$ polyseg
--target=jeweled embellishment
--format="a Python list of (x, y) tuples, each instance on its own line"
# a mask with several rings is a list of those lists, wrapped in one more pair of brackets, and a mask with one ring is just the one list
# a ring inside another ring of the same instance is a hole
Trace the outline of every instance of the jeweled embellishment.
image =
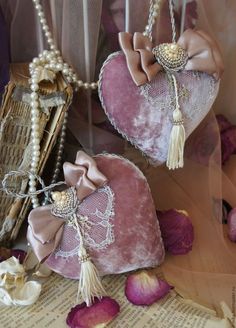
[(158, 46), (154, 47), (152, 51), (158, 63), (165, 69), (169, 71), (179, 71), (183, 69), (184, 69), (188, 59), (188, 55), (186, 51), (176, 43), (163, 43)]
[(75, 187), (71, 187), (61, 192), (57, 191), (52, 193), (52, 198), (54, 202), (53, 203), (51, 211), (53, 215), (66, 219), (70, 218), (71, 215), (75, 214), (77, 210), (78, 202)]

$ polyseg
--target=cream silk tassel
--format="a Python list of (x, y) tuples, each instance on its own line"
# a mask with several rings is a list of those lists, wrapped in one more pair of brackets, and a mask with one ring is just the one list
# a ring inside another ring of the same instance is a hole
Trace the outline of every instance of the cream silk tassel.
[(91, 259), (84, 246), (82, 233), (79, 225), (77, 220), (77, 216), (75, 214), (73, 217), (74, 228), (75, 227), (79, 235), (80, 239), (80, 245), (78, 253), (79, 259), (81, 267), (80, 275), (77, 298), (77, 302), (81, 297), (88, 307), (89, 306), (92, 305), (95, 297), (101, 298), (103, 296), (107, 294), (101, 282), (98, 271), (95, 266), (92, 262)]
[(185, 133), (184, 123), (179, 103), (178, 94), (177, 82), (175, 77), (172, 73), (170, 76), (174, 86), (175, 96), (175, 108), (173, 112), (173, 125), (170, 136), (168, 153), (167, 158), (167, 162), (166, 164), (169, 169), (173, 169), (182, 168), (184, 165), (184, 150), (185, 142), (186, 138)]

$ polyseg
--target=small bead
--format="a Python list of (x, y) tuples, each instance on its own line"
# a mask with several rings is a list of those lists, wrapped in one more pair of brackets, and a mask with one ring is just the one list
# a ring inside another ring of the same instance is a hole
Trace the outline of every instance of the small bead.
[(77, 81), (78, 87), (82, 87), (84, 83), (83, 82), (82, 80), (79, 80)]
[(36, 84), (32, 84), (30, 87), (32, 91), (37, 91), (39, 88), (40, 87)]
[(98, 86), (96, 82), (92, 82), (94, 83), (91, 83), (91, 87), (94, 91)]

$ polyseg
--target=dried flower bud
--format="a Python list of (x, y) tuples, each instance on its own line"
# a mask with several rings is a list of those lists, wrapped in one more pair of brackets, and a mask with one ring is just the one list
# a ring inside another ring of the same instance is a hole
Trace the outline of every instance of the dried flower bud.
[(157, 215), (159, 222), (163, 240), (166, 251), (168, 251), (174, 255), (180, 255), (185, 254), (192, 250), (192, 246), (194, 238), (194, 231), (193, 226), (187, 212), (173, 209), (166, 211), (157, 211)]

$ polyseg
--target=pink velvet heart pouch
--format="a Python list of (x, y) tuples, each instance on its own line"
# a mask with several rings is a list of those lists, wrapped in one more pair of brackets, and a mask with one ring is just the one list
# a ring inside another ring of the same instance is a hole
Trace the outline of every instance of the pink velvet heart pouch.
[(122, 52), (111, 54), (105, 62), (101, 70), (99, 81), (99, 94), (102, 105), (110, 121), (121, 134), (147, 156), (152, 164), (159, 165), (166, 161), (169, 169), (181, 168), (184, 164), (184, 147), (186, 139), (200, 123), (209, 111), (218, 93), (219, 81), (224, 69), (222, 57), (217, 42), (204, 32), (200, 30), (187, 29), (181, 34), (178, 40), (171, 43), (165, 43), (154, 45), (151, 38), (145, 33), (136, 32), (132, 34), (125, 32), (119, 33), (119, 40)]
[[(168, 146), (172, 125), (172, 115), (175, 103), (174, 101), (171, 84), (166, 73), (162, 71), (157, 74), (151, 81), (138, 86), (134, 82), (128, 69), (125, 56), (121, 51), (116, 53), (111, 54), (105, 62), (101, 70), (99, 88), (100, 99), (105, 112), (113, 126), (129, 141), (137, 148), (141, 150), (149, 159), (153, 165), (159, 165), (163, 163), (167, 160)], [(200, 123), (209, 111), (218, 93), (219, 83), (213, 76), (203, 72), (185, 70), (175, 74), (179, 89), (179, 97), (181, 109), (185, 123), (186, 139)]]
[[(114, 155), (102, 154), (94, 157), (98, 170), (106, 177), (108, 182), (103, 186), (96, 189), (80, 203), (77, 212), (78, 219), (82, 227), (85, 246), (100, 275), (121, 273), (146, 267), (154, 267), (160, 264), (164, 258), (164, 250), (158, 222), (153, 201), (149, 187), (145, 177), (139, 169), (131, 162), (121, 157)], [(78, 253), (80, 242), (79, 236), (74, 228), (67, 221), (63, 227), (60, 237), (60, 241), (57, 247), (46, 260), (47, 265), (54, 271), (66, 277), (79, 280), (81, 263), (78, 260)], [(37, 230), (32, 225), (32, 218), (37, 221), (42, 219), (45, 215), (45, 211), (48, 211), (49, 206), (44, 206), (31, 212), (29, 218), (30, 227), (28, 233), (28, 239), (31, 241), (32, 230)]]

